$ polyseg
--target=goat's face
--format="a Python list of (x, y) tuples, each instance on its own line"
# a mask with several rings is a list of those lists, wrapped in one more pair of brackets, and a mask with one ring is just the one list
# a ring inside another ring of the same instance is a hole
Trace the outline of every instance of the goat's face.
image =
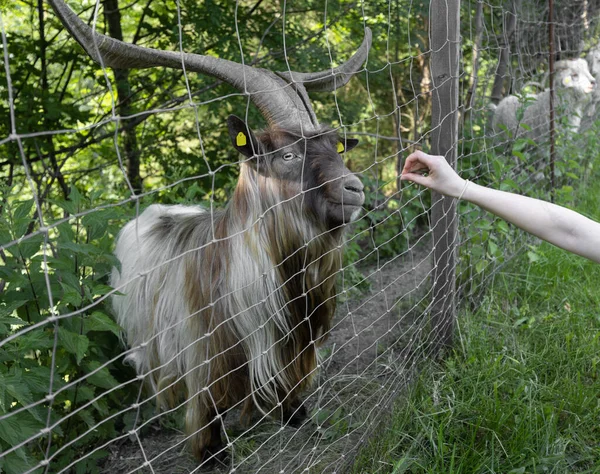
[(570, 90), (574, 93), (581, 95), (589, 94), (593, 91), (596, 84), (596, 81), (590, 73), (587, 62), (583, 59), (575, 59), (573, 60), (561, 60), (556, 63), (557, 70), (555, 84), (559, 84), (564, 88)]
[(269, 187), (270, 195), (280, 202), (300, 202), (303, 211), (314, 216), (330, 230), (357, 219), (364, 201), (363, 183), (344, 164), (341, 154), (352, 149), (358, 144), (357, 140), (340, 138), (335, 132), (325, 129), (303, 136), (297, 131), (269, 129), (256, 137), (243, 121), (232, 115), (228, 120), (229, 131), (234, 147), (250, 160), (246, 162), (254, 169), (264, 185)]

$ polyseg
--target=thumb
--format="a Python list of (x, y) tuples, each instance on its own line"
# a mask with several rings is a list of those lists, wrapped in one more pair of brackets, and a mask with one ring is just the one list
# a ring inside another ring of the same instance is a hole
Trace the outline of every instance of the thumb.
[(403, 180), (408, 180), (413, 182), (424, 186), (429, 187), (428, 184), (430, 180), (428, 177), (419, 174), (413, 173), (403, 173), (405, 174), (401, 174), (400, 179)]

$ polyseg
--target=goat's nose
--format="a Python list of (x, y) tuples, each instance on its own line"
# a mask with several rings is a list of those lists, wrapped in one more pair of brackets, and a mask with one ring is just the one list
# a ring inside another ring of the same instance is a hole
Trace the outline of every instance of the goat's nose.
[(352, 175), (347, 175), (344, 179), (343, 184), (344, 190), (357, 194), (361, 194), (364, 190), (364, 186), (362, 182), (355, 175), (351, 174)]

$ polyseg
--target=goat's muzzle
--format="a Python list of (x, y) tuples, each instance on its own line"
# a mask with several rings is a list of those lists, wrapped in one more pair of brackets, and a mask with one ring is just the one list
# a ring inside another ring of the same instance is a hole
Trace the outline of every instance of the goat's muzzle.
[(342, 179), (339, 185), (338, 192), (338, 199), (332, 202), (338, 209), (332, 213), (337, 217), (336, 221), (340, 224), (353, 222), (359, 215), (365, 200), (364, 186), (358, 177), (348, 172)]
[(597, 83), (593, 78), (590, 82), (590, 85), (586, 89), (586, 93), (590, 93), (597, 88)]
[(363, 204), (365, 199), (364, 190), (364, 185), (357, 176), (352, 174), (344, 177), (342, 183), (343, 190), (342, 193), (342, 200), (341, 204), (345, 206), (354, 206), (361, 207)]

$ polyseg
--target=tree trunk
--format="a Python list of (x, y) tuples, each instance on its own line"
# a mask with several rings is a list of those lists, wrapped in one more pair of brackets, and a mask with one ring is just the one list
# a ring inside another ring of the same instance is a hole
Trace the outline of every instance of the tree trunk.
[(500, 54), (495, 75), (495, 79), (492, 91), (491, 98), (492, 103), (497, 104), (501, 101), (503, 97), (504, 81), (507, 76), (507, 72), (510, 58), (510, 43), (516, 29), (517, 14), (520, 9), (521, 0), (515, 0), (513, 4), (513, 11), (504, 13), (507, 17), (505, 23), (504, 32), (500, 42)]
[[(43, 119), (42, 122), (45, 130), (55, 130), (55, 122), (49, 119), (49, 112), (47, 107), (50, 94), (48, 79), (47, 60), (46, 56), (47, 50), (47, 41), (45, 35), (45, 16), (43, 0), (38, 0), (39, 30), (39, 54), (41, 66), (41, 98)], [(64, 198), (67, 199), (70, 191), (69, 187), (66, 183), (60, 167), (57, 162), (54, 144), (54, 134), (49, 134), (44, 138), (48, 147), (48, 155), (51, 167), (50, 172), (51, 176), (49, 186), (55, 178), (60, 186)]]
[(465, 110), (463, 116), (463, 123), (468, 119), (474, 104), (475, 97), (475, 93), (478, 83), (478, 78), (479, 62), (481, 46), (483, 25), (483, 0), (478, 0), (475, 17), (475, 36), (473, 48), (472, 69), (469, 86), (465, 100)]
[[(135, 126), (124, 126), (122, 132), (124, 153), (126, 158), (127, 166), (127, 175), (132, 188), (135, 193), (141, 192), (142, 186), (142, 180), (140, 174), (140, 163), (136, 132)], [(125, 117), (130, 116), (132, 112), (131, 101), (131, 88), (129, 80), (129, 71), (121, 69), (113, 69), (115, 77), (117, 89), (117, 100), (118, 98), (117, 110), (120, 117)], [(123, 41), (123, 34), (121, 24), (121, 17), (118, 2), (118, 0), (104, 0), (104, 13), (107, 25), (108, 33), (112, 38)]]

